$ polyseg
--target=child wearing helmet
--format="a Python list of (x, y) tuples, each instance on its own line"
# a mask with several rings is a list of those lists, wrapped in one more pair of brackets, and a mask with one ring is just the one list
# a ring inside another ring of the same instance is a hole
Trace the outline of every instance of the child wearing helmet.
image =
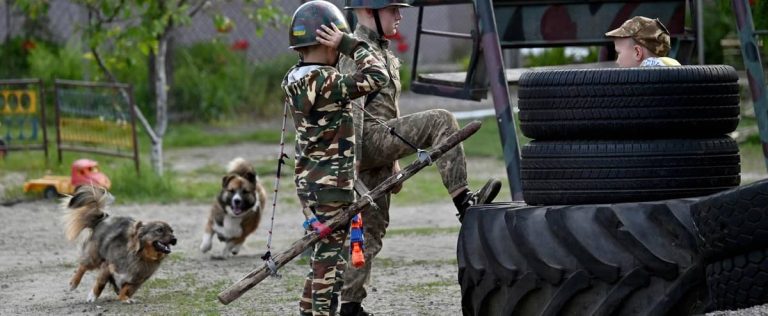
[[(340, 10), (328, 1), (317, 0), (304, 3), (294, 12), (289, 35), (290, 47), (300, 53), (300, 62), (289, 70), (283, 80), (282, 87), (286, 95), (286, 104), (290, 109), (296, 129), (295, 183), (301, 203), (311, 210), (317, 220), (322, 223), (339, 214), (342, 208), (354, 202), (353, 182), (355, 177), (354, 162), (355, 139), (350, 100), (366, 95), (379, 89), (388, 81), (384, 64), (371, 57), (368, 45), (349, 35), (350, 29)], [(331, 315), (331, 298), (334, 290), (340, 288), (337, 266), (344, 267), (344, 260), (341, 254), (348, 228), (340, 228), (334, 231), (319, 231), (324, 237), (316, 244), (312, 254), (310, 271), (307, 278), (299, 306), (301, 315)], [(357, 71), (352, 74), (340, 74), (335, 67), (340, 53), (354, 60)]]

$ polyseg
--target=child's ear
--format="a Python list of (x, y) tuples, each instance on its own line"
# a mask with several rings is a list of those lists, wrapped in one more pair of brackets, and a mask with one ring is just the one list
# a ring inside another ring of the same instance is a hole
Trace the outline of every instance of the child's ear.
[(634, 45), (633, 48), (634, 56), (637, 61), (642, 61), (644, 58), (644, 51), (642, 46), (638, 45)]

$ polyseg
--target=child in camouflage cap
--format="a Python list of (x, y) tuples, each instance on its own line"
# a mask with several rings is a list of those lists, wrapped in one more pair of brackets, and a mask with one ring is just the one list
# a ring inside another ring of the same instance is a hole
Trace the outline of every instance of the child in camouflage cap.
[[(368, 45), (347, 34), (350, 30), (340, 10), (327, 1), (310, 1), (300, 6), (294, 13), (289, 35), (290, 47), (300, 53), (301, 61), (287, 72), (282, 85), (296, 128), (295, 182), (302, 205), (310, 209), (319, 222), (324, 222), (340, 213), (342, 208), (354, 202), (353, 182), (355, 177), (354, 162), (355, 139), (350, 100), (366, 95), (381, 88), (388, 80), (384, 64), (371, 57)], [(332, 315), (331, 300), (334, 291), (340, 289), (341, 278), (336, 266), (343, 267), (345, 263), (341, 253), (347, 234), (347, 228), (340, 228), (331, 232), (320, 232), (326, 235), (315, 246), (311, 260), (311, 268), (304, 286), (303, 295), (299, 305), (301, 315)], [(357, 72), (349, 75), (339, 73), (335, 67), (340, 53), (353, 58), (357, 66)]]
[(670, 33), (659, 19), (652, 19), (640, 16), (636, 16), (623, 23), (620, 27), (604, 34), (607, 36), (613, 38), (617, 55), (616, 63), (621, 67), (672, 66), (680, 66), (679, 62), (672, 58), (666, 57), (670, 49)]

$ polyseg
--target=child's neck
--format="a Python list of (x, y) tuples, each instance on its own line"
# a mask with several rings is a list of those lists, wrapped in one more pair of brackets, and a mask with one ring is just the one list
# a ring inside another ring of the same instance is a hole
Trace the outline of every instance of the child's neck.
[(307, 58), (306, 56), (302, 59), (302, 63), (307, 64), (316, 64), (329, 65), (325, 59), (313, 58)]
[(328, 55), (325, 51), (320, 49), (315, 49), (317, 50), (312, 50), (304, 54), (302, 61), (305, 63), (331, 65), (330, 59)]

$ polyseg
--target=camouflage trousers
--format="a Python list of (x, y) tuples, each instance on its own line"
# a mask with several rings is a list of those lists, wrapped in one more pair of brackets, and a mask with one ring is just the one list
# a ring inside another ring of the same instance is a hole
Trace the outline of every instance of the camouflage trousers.
[[(310, 270), (306, 277), (301, 299), (299, 303), (300, 315), (306, 315), (323, 316), (334, 315), (337, 311), (331, 311), (331, 302), (334, 292), (338, 295), (341, 285), (343, 271), (339, 271), (347, 264), (342, 255), (343, 248), (348, 232), (348, 225), (334, 231), (315, 244), (310, 262)], [(324, 222), (339, 214), (342, 208), (348, 204), (344, 203), (309, 204), (302, 200), (302, 204), (311, 206), (314, 215), (320, 222)]]
[[(364, 285), (370, 282), (372, 268), (376, 255), (380, 252), (389, 222), (390, 193), (375, 200), (378, 209), (369, 207), (362, 211), (363, 217), (365, 245), (365, 266), (359, 269), (348, 267), (343, 276), (344, 280), (341, 296), (342, 302), (361, 302), (367, 295)], [(415, 153), (413, 149), (389, 133), (386, 128), (373, 122), (366, 122), (363, 133), (362, 144), (361, 171), (357, 177), (371, 190), (392, 175), (393, 161)], [(443, 140), (458, 130), (458, 124), (450, 112), (443, 110), (429, 110), (387, 121), (387, 125), (391, 126), (404, 138), (420, 148), (425, 149)], [(436, 163), (442, 178), (444, 186), (451, 192), (467, 186), (466, 166), (463, 147), (458, 145), (443, 155)]]

